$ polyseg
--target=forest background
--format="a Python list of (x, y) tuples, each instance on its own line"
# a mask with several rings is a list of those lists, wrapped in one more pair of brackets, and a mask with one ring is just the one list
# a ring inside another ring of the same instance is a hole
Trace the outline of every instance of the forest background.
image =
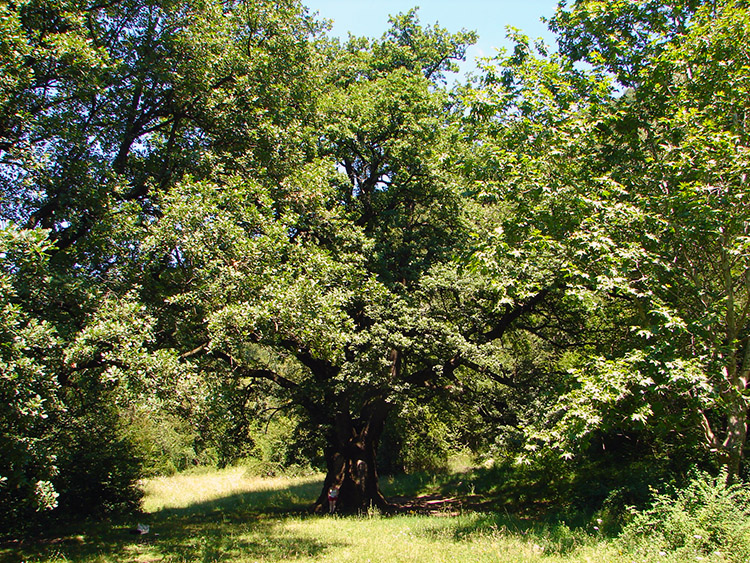
[(747, 478), (745, 455), (750, 365), (750, 297), (747, 121), (750, 77), (750, 9), (741, 1), (581, 1), (561, 5), (549, 24), (558, 41), (557, 51), (512, 30), (513, 47), (483, 61), (472, 80), (447, 81), (476, 35), (420, 23), (415, 10), (394, 17), (382, 38), (339, 41), (297, 1), (137, 0), (80, 3), (63, 0), (27, 0), (0, 4), (0, 441), (0, 526), (9, 537), (29, 533), (56, 519), (106, 514), (139, 507), (139, 479), (205, 464), (252, 463), (261, 472), (326, 470), (318, 505), (323, 508), (330, 485), (341, 488), (340, 510), (394, 509), (379, 489), (379, 473), (439, 469), (456, 450), (517, 471), (536, 471), (536, 488), (555, 490), (565, 503), (592, 510), (645, 504), (655, 485), (685, 486), (698, 467), (736, 491)]

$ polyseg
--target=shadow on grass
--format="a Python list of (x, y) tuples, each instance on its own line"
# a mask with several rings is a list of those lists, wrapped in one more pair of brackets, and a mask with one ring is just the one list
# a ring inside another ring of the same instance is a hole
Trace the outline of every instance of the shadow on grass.
[(539, 517), (551, 503), (550, 490), (545, 476), (528, 473), (510, 472), (501, 467), (474, 468), (458, 473), (424, 473), (384, 478), (382, 484), (384, 495), (403, 505), (405, 510), (428, 514), (441, 511), (456, 511), (505, 512), (510, 511), (521, 514), (527, 513), (534, 519)]
[(588, 526), (598, 506), (594, 502), (590, 506), (580, 503), (581, 495), (576, 490), (582, 478), (571, 472), (561, 475), (543, 469), (523, 468), (500, 465), (488, 468), (478, 467), (455, 473), (426, 473), (384, 478), (382, 484), (384, 495), (401, 506), (399, 512), (432, 515), (453, 515), (469, 513), (493, 514), (495, 518), (506, 519), (493, 525), (510, 525), (505, 520), (512, 518), (513, 526), (527, 528), (536, 524), (546, 529), (560, 525), (581, 528)]
[[(320, 492), (321, 482), (308, 482), (264, 490), (240, 493), (179, 508), (163, 508), (127, 522), (90, 524), (87, 528), (70, 526), (66, 531), (57, 532), (56, 539), (0, 547), (0, 561), (99, 563), (126, 561), (137, 563), (236, 560), (292, 560), (323, 555), (345, 545), (295, 533), (294, 523), (306, 518), (319, 518), (306, 513)], [(551, 553), (565, 553), (586, 541), (588, 515), (571, 505), (566, 513), (565, 496), (571, 487), (558, 477), (542, 472), (511, 470), (500, 467), (472, 469), (459, 473), (426, 473), (383, 478), (381, 484), (386, 497), (402, 506), (400, 512), (444, 516), (462, 516), (435, 526), (436, 534), (459, 540), (494, 534), (531, 535)], [(138, 523), (150, 525), (149, 535), (133, 536), (128, 532)]]
[[(304, 512), (318, 495), (320, 484), (313, 483), (269, 490), (236, 494), (211, 501), (198, 503), (182, 508), (167, 508), (139, 516), (128, 522), (101, 522), (59, 530), (54, 539), (30, 541), (13, 545), (0, 546), (0, 562), (30, 561), (62, 561), (78, 563), (118, 561), (141, 563), (196, 561), (219, 561), (292, 560), (317, 556), (339, 545), (295, 534), (286, 524), (291, 520), (307, 517)], [(149, 533), (141, 536), (131, 534), (137, 523), (150, 525)]]
[(582, 527), (569, 527), (562, 519), (548, 522), (534, 522), (521, 519), (511, 514), (505, 513), (474, 513), (451, 521), (450, 525), (426, 531), (425, 536), (439, 538), (447, 536), (454, 541), (462, 542), (490, 536), (513, 536), (533, 541), (546, 554), (566, 555), (585, 545), (596, 541), (596, 537)]

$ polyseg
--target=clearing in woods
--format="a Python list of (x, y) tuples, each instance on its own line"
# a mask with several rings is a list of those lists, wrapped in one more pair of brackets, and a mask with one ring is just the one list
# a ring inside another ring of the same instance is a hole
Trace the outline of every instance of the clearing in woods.
[[(384, 493), (403, 507), (397, 515), (383, 516), (374, 512), (356, 517), (314, 516), (305, 512), (319, 494), (323, 476), (261, 478), (249, 475), (242, 466), (218, 470), (204, 470), (145, 481), (144, 513), (128, 522), (100, 522), (79, 527), (52, 539), (0, 546), (0, 557), (4, 561), (103, 563), (126, 561), (140, 563), (204, 561), (240, 563), (281, 561), (418, 562), (514, 562), (633, 561), (632, 554), (619, 553), (615, 541), (602, 536), (590, 526), (571, 528), (560, 520), (543, 522), (541, 517), (519, 517), (497, 508), (497, 500), (474, 492), (475, 484), (458, 474), (450, 476), (408, 476), (401, 479), (383, 479)], [(136, 535), (137, 525), (148, 526), (148, 534)]]

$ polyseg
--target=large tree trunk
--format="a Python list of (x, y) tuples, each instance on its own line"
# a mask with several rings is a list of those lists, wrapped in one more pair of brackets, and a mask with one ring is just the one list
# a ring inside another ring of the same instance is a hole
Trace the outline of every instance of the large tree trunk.
[(322, 491), (314, 506), (315, 513), (326, 513), (330, 511), (328, 496), (331, 489), (335, 488), (338, 492), (334, 511), (338, 513), (351, 514), (361, 513), (373, 506), (385, 512), (391, 512), (394, 506), (389, 504), (380, 492), (376, 460), (377, 449), (387, 414), (391, 408), (384, 399), (378, 399), (368, 403), (363, 407), (361, 415), (357, 420), (353, 419), (349, 413), (348, 405), (343, 405), (336, 417), (335, 425), (329, 437), (329, 444), (325, 452), (327, 472)]

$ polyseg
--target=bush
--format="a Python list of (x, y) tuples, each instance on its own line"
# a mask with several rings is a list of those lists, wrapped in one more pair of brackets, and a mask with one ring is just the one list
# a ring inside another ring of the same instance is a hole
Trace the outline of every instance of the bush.
[(697, 473), (683, 489), (656, 494), (650, 507), (640, 511), (633, 511), (632, 520), (623, 531), (621, 539), (627, 547), (640, 551), (659, 552), (672, 555), (677, 560), (690, 559), (719, 552), (726, 561), (747, 561), (750, 556), (750, 487), (746, 484), (726, 485), (726, 474), (713, 477), (706, 473)]
[(194, 445), (196, 438), (196, 433), (189, 422), (167, 413), (152, 412), (147, 409), (142, 408), (132, 410), (124, 421), (125, 431), (135, 447), (137, 454), (143, 461), (143, 476), (148, 477), (171, 475), (177, 472), (185, 470), (195, 465), (207, 463), (211, 464), (210, 455), (199, 455), (195, 450)]
[(60, 471), (54, 487), (60, 492), (59, 511), (67, 515), (100, 517), (106, 514), (128, 513), (139, 510), (142, 494), (139, 488), (139, 480), (143, 477), (142, 462), (133, 443), (119, 431), (116, 416), (103, 410), (72, 421), (65, 438), (66, 444), (61, 449), (59, 460)]
[(245, 467), (249, 475), (258, 476), (273, 476), (278, 475), (297, 476), (312, 473), (312, 463), (310, 452), (305, 452), (302, 444), (314, 441), (294, 416), (278, 415), (267, 421), (257, 420), (250, 425), (249, 432), (252, 439), (252, 447), (248, 456), (238, 460), (239, 464)]

